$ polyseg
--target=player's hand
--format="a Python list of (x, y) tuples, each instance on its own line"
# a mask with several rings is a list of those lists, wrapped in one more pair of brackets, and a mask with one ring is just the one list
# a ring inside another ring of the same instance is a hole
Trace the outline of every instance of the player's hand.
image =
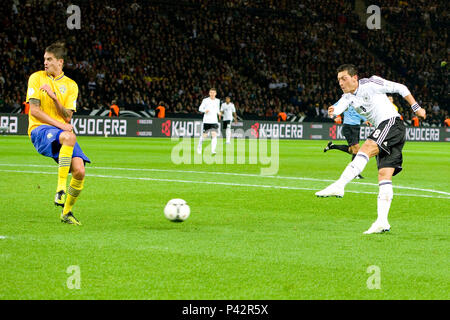
[(333, 118), (334, 112), (334, 107), (332, 106), (331, 105), (328, 109), (328, 116), (331, 118)]
[(73, 126), (69, 123), (64, 123), (66, 124), (61, 124), (60, 130), (61, 128), (62, 130), (72, 132), (73, 130)]
[(426, 119), (426, 113), (425, 109), (421, 108), (418, 110), (417, 110), (416, 114), (419, 118)]
[(372, 125), (369, 121), (365, 121), (364, 124), (366, 124), (368, 126), (372, 126)]
[(52, 98), (53, 100), (57, 99), (56, 95), (52, 90), (48, 84), (41, 85), (40, 90), (46, 91), (50, 98)]

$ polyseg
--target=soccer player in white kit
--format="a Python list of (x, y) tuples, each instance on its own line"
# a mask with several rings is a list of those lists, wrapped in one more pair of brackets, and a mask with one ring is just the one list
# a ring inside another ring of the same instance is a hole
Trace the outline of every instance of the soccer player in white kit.
[(204, 98), (199, 108), (200, 112), (204, 113), (202, 126), (203, 130), (202, 134), (200, 137), (198, 146), (197, 151), (200, 155), (202, 152), (202, 145), (203, 141), (207, 136), (210, 131), (211, 133), (211, 150), (212, 154), (216, 154), (217, 139), (217, 135), (219, 126), (219, 119), (221, 115), (220, 108), (220, 100), (216, 98), (217, 91), (214, 87), (209, 90), (209, 97)]
[(406, 139), (406, 130), (398, 112), (388, 98), (385, 93), (396, 93), (401, 95), (409, 104), (418, 117), (425, 119), (426, 113), (424, 109), (420, 107), (406, 86), (374, 76), (370, 78), (358, 79), (357, 71), (355, 66), (347, 64), (337, 68), (339, 84), (344, 93), (336, 105), (328, 108), (328, 115), (333, 118), (342, 113), (350, 106), (372, 123), (376, 128), (362, 146), (353, 161), (349, 163), (338, 180), (323, 190), (316, 192), (316, 196), (323, 197), (344, 197), (344, 187), (358, 175), (362, 172), (371, 157), (377, 156), (379, 190), (377, 206), (378, 218), (364, 234), (381, 233), (391, 230), (388, 221), (388, 214), (393, 196), (392, 177), (402, 170), (402, 149)]
[(231, 102), (231, 99), (228, 95), (225, 100), (225, 103), (222, 103), (220, 110), (223, 114), (223, 121), (222, 119), (223, 128), (225, 131), (226, 140), (226, 144), (230, 144), (231, 138), (231, 122), (234, 117), (234, 122), (237, 123), (237, 118), (236, 111), (234, 103)]

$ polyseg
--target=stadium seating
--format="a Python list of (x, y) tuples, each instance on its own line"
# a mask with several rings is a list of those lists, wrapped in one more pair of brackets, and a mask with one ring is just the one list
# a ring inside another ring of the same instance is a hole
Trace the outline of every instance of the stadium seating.
[[(390, 27), (379, 31), (369, 31), (355, 12), (351, 1), (276, 1), (236, 0), (138, 1), (131, 3), (124, 1), (100, 1), (79, 3), (82, 13), (81, 30), (70, 30), (65, 27), (68, 14), (60, 1), (56, 11), (47, 3), (19, 6), (16, 13), (11, 14), (13, 0), (8, 0), (0, 10), (3, 17), (0, 45), (3, 64), (0, 68), (0, 84), (1, 90), (0, 113), (19, 109), (25, 97), (25, 88), (29, 74), (42, 68), (42, 56), (46, 46), (56, 40), (65, 40), (69, 49), (69, 57), (64, 71), (77, 82), (80, 88), (79, 105), (80, 111), (87, 113), (94, 109), (108, 109), (111, 101), (117, 99), (119, 107), (135, 111), (154, 109), (160, 101), (164, 101), (168, 114), (195, 114), (201, 101), (211, 86), (217, 87), (219, 98), (230, 94), (241, 118), (252, 119), (258, 118), (275, 119), (280, 110), (286, 112), (289, 119), (308, 121), (327, 121), (319, 110), (335, 102), (341, 94), (335, 75), (336, 67), (344, 63), (352, 63), (358, 66), (364, 76), (375, 74), (407, 84), (431, 116), (430, 124), (441, 125), (448, 111), (448, 70), (439, 63), (447, 58), (446, 47), (447, 28), (441, 29), (448, 24), (438, 13), (447, 2), (434, 0), (431, 5), (409, 4), (411, 11), (383, 10)], [(400, 99), (397, 103), (406, 120), (411, 119), (411, 112)], [(429, 14), (418, 28), (414, 18), (420, 12)], [(55, 23), (49, 24), (29, 17), (46, 17)], [(409, 24), (403, 23), (402, 14), (408, 14)], [(388, 8), (394, 6), (399, 1), (388, 1)], [(431, 112), (434, 105), (439, 105), (439, 112)]]

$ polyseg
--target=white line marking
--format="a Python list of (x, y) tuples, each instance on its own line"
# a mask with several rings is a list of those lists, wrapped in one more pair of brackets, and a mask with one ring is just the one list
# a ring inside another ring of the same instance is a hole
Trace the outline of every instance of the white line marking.
[[(316, 191), (322, 189), (312, 188), (295, 187), (283, 186), (266, 185), (250, 184), (244, 184), (223, 182), (201, 181), (184, 180), (174, 179), (165, 179), (157, 178), (139, 177), (117, 176), (90, 174), (86, 174), (86, 176), (91, 177), (119, 179), (136, 180), (150, 181), (171, 182), (199, 184), (220, 185), (242, 187), (269, 188), (277, 189), (296, 190)], [(0, 172), (23, 173), (42, 174), (53, 175), (57, 175), (57, 172), (32, 171), (22, 170), (8, 170), (0, 169)], [(450, 199), (450, 197), (436, 196), (416, 194), (394, 194), (397, 196), (421, 197), (426, 198), (433, 198)], [(349, 190), (345, 192), (363, 194), (378, 194), (378, 192), (352, 191)]]
[[(277, 179), (300, 180), (310, 181), (325, 182), (333, 182), (337, 180), (335, 180), (312, 178), (302, 177), (280, 176), (264, 176), (257, 174), (246, 174), (240, 173), (220, 172), (197, 171), (185, 170), (164, 169), (144, 168), (132, 168), (110, 167), (103, 167), (90, 166), (86, 169), (114, 170), (117, 171), (137, 171), (160, 172), (188, 173), (201, 174), (219, 175), (240, 176), (247, 177), (268, 178)], [(394, 189), (401, 189), (425, 192), (436, 193), (445, 195), (450, 196), (450, 193), (443, 191), (431, 189), (427, 189), (404, 186), (396, 185), (394, 184)], [(52, 166), (53, 165), (15, 164), (1, 164), (0, 162), (0, 166), (12, 166), (35, 167), (41, 167), (56, 168), (56, 165)], [(352, 184), (365, 185), (370, 186), (374, 186), (378, 187), (378, 183), (357, 182), (353, 181)]]

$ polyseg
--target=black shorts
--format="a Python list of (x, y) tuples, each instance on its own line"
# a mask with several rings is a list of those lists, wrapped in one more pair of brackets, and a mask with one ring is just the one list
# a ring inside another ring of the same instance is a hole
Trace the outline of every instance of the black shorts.
[(354, 125), (344, 124), (343, 127), (343, 134), (345, 137), (349, 146), (353, 146), (354, 145), (359, 144), (360, 126), (361, 125)]
[(222, 126), (223, 130), (226, 130), (228, 127), (229, 125), (231, 128), (231, 120), (223, 120), (222, 122)]
[(219, 127), (219, 124), (217, 123), (203, 123), (203, 133), (205, 133), (211, 130), (213, 130), (217, 132)]
[(406, 129), (402, 120), (398, 116), (384, 121), (376, 128), (368, 138), (376, 142), (379, 148), (379, 153), (377, 156), (377, 161), (378, 169), (385, 168), (395, 168), (394, 176), (402, 170), (402, 150), (406, 140)]

